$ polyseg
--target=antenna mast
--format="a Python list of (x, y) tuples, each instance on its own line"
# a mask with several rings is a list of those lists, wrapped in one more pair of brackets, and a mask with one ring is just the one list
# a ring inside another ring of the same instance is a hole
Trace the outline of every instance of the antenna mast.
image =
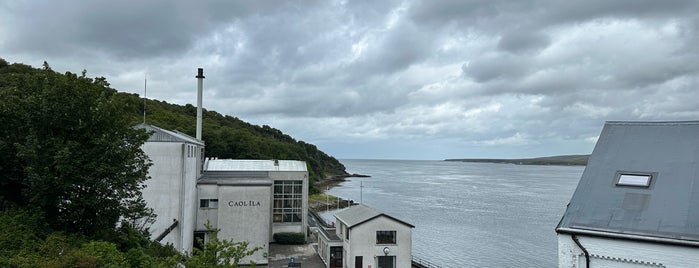
[(363, 181), (360, 180), (360, 204), (363, 204)]
[(144, 73), (144, 95), (143, 112), (143, 122), (145, 125), (146, 121), (146, 106), (147, 88), (147, 74)]

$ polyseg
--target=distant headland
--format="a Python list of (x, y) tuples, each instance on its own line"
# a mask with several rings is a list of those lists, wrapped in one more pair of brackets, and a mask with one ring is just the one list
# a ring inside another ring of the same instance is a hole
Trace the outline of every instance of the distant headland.
[(570, 165), (585, 166), (587, 162), (590, 155), (561, 155), (559, 156), (555, 156), (534, 158), (512, 159), (446, 159), (445, 161), (467, 162), (486, 163), (502, 163), (507, 164), (530, 165)]

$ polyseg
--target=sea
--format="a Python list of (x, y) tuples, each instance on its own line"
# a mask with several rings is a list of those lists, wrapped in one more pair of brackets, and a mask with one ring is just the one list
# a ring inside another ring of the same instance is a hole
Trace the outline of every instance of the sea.
[[(351, 178), (328, 191), (329, 194), (363, 203), (414, 225), (413, 234), (413, 255), (442, 267), (557, 267), (557, 239), (554, 229), (560, 220), (584, 170), (583, 166), (546, 166), (436, 161), (390, 160), (340, 160), (346, 167), (348, 172), (369, 175), (369, 178)], [(334, 210), (320, 214), (329, 221), (334, 221)]]

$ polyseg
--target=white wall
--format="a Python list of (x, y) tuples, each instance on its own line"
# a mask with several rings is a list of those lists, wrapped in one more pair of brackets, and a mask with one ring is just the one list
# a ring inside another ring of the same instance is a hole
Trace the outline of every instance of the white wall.
[[(197, 209), (196, 231), (207, 231), (206, 224), (208, 222), (214, 230), (218, 228), (218, 208), (214, 209), (204, 208), (200, 208), (197, 203), (198, 211)], [(215, 184), (199, 184), (198, 187), (198, 200), (205, 199), (219, 199), (218, 190), (218, 186)], [(222, 205), (227, 205), (219, 201), (219, 207)]]
[[(381, 216), (351, 228), (349, 240), (342, 241), (347, 253), (345, 259), (346, 267), (354, 267), (355, 256), (363, 256), (363, 267), (377, 267), (377, 256), (385, 256), (383, 249), (387, 246), (390, 250), (389, 256), (396, 256), (396, 267), (411, 267), (412, 259), (412, 228), (387, 217)], [(376, 245), (376, 231), (396, 231), (396, 245)], [(345, 238), (346, 227), (344, 229), (341, 238)]]
[[(182, 234), (182, 250), (191, 253), (193, 246), (193, 233), (195, 229), (195, 225), (197, 216), (197, 208), (199, 204), (197, 196), (198, 195), (196, 182), (200, 175), (200, 169), (201, 161), (199, 157), (201, 151), (199, 146), (187, 143), (183, 149), (183, 154), (185, 154), (184, 167), (184, 189), (182, 198), (184, 203), (182, 205), (183, 212), (182, 219), (183, 219), (180, 223)], [(186, 154), (186, 146), (190, 146), (192, 153), (189, 155)]]
[(196, 214), (197, 199), (196, 182), (199, 173), (197, 169), (198, 157), (194, 155), (187, 155), (187, 146), (199, 147), (189, 144), (177, 142), (147, 142), (141, 147), (151, 160), (153, 164), (149, 169), (150, 179), (146, 181), (146, 187), (142, 192), (148, 207), (152, 207), (157, 215), (155, 223), (150, 227), (151, 237), (153, 239), (160, 235), (173, 223), (173, 219), (178, 220), (178, 226), (169, 233), (160, 243), (171, 244), (180, 252), (191, 252)]
[[(151, 160), (153, 164), (149, 169), (149, 176), (152, 178), (146, 181), (146, 187), (142, 192), (148, 207), (153, 208), (157, 216), (155, 223), (150, 227), (151, 239), (154, 239), (173, 223), (173, 219), (177, 219), (182, 224), (182, 215), (180, 209), (182, 205), (182, 198), (180, 198), (183, 188), (182, 182), (183, 170), (183, 160), (182, 143), (152, 142), (147, 142), (141, 147)], [(176, 228), (160, 242), (164, 244), (168, 243), (173, 245), (177, 250), (182, 250), (181, 235), (181, 225)]]
[[(602, 238), (578, 235), (577, 238), (591, 256), (590, 261), (590, 267), (600, 268), (613, 267), (699, 267), (699, 248), (694, 248), (672, 245), (640, 242), (627, 240)], [(585, 259), (583, 251), (579, 248), (568, 234), (558, 234), (558, 250), (559, 268), (585, 268)]]
[(251, 259), (259, 264), (267, 264), (267, 258), (263, 257), (263, 252), (269, 252), (269, 248), (270, 230), (269, 225), (271, 221), (271, 198), (272, 190), (270, 186), (227, 186), (221, 185), (218, 190), (219, 207), (218, 210), (218, 218), (219, 238), (237, 241), (247, 241), (250, 247), (258, 246), (263, 248), (241, 262), (247, 264)]

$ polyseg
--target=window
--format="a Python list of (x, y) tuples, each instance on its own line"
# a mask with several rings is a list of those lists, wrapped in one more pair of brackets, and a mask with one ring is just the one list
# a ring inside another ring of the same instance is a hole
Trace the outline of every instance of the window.
[(377, 244), (396, 244), (396, 231), (377, 231), (376, 234), (376, 238)]
[(396, 257), (394, 256), (378, 256), (377, 259), (378, 264), (377, 268), (395, 268), (396, 261), (395, 260)]
[(218, 199), (200, 199), (200, 208), (203, 208), (214, 209), (218, 208)]
[(616, 185), (619, 186), (624, 186), (645, 187), (649, 187), (651, 182), (652, 176), (651, 174), (631, 174), (619, 173)]
[(345, 239), (349, 241), (350, 237), (350, 229), (348, 229), (350, 228), (346, 229)]
[(302, 218), (303, 186), (303, 182), (299, 180), (300, 181), (274, 181), (274, 196), (273, 219), (274, 222), (301, 222)]
[(204, 245), (206, 241), (206, 232), (199, 231), (195, 231), (193, 237), (194, 235), (193, 243), (193, 247), (198, 249), (203, 250)]

